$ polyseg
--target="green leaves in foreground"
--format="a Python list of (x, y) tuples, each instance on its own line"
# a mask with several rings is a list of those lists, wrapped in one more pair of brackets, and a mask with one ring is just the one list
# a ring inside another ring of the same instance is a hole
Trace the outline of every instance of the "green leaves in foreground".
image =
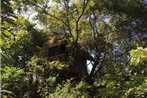
[(88, 85), (81, 81), (80, 83), (76, 84), (76, 85), (74, 88), (72, 85), (70, 82), (71, 81), (67, 81), (64, 85), (58, 85), (58, 86), (54, 93), (50, 94), (49, 97), (50, 98), (57, 98), (55, 97), (62, 98), (90, 98), (89, 94), (87, 90), (89, 87)]
[(13, 79), (19, 77), (19, 76), (24, 74), (24, 71), (21, 69), (14, 67), (3, 66), (5, 67), (3, 68), (1, 68), (1, 78), (4, 79), (11, 79), (9, 78)]
[(25, 94), (26, 93), (24, 89), (22, 88), (26, 87), (27, 89), (25, 77), (24, 77), (25, 75), (23, 74), (25, 74), (23, 69), (22, 69), (15, 67), (6, 66), (2, 66), (0, 69), (1, 71), (0, 78), (1, 76), (2, 83), (0, 93), (1, 93), (3, 98), (7, 97), (9, 98), (13, 98), (17, 96), (21, 96)]
[(147, 61), (147, 48), (138, 47), (138, 48), (134, 50), (135, 49), (131, 50), (130, 55), (132, 59), (131, 60), (130, 64), (132, 65), (136, 65), (142, 62)]

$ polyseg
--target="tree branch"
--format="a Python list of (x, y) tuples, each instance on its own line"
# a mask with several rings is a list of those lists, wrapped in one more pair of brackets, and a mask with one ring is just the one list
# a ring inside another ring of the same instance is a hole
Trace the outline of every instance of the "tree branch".
[(67, 23), (61, 19), (56, 16), (49, 13), (39, 5), (33, 2), (32, 5), (35, 6), (39, 7), (42, 11), (43, 12), (51, 17), (55, 18), (57, 20), (61, 21), (69, 30), (69, 32), (73, 39), (73, 36), (71, 32), (71, 29), (69, 25), (70, 25), (69, 22), (69, 20), (67, 20)]
[[(68, 16), (67, 18), (66, 16), (67, 23), (67, 27), (72, 38), (74, 39), (74, 37), (71, 31), (71, 26), (69, 20)], [(69, 7), (67, 3), (68, 3), (68, 1), (64, 1), (64, 5), (67, 13), (69, 13)]]
[[(84, 13), (86, 8), (89, 1), (90, 0), (87, 0), (87, 3), (86, 0), (84, 0), (84, 3), (82, 11), (80, 15), (76, 21), (76, 34), (77, 32), (76, 38), (76, 42), (75, 40), (76, 44), (78, 42), (79, 34), (79, 22)], [(86, 3), (85, 4), (85, 2), (86, 2)]]

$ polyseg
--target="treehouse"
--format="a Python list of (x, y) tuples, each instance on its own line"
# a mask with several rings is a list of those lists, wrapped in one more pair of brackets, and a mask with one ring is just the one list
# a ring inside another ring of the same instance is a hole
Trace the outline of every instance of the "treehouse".
[(59, 60), (61, 62), (66, 62), (68, 57), (67, 52), (67, 46), (66, 42), (60, 42), (62, 43), (57, 43), (53, 45), (48, 48), (48, 59), (51, 60)]
[(67, 52), (68, 54), (67, 49), (67, 42), (64, 37), (60, 36), (56, 36), (54, 37), (49, 37), (48, 41), (46, 46), (42, 48), (39, 52), (39, 56), (41, 56), (49, 60), (50, 61), (57, 60), (61, 62), (66, 62), (68, 58)]
[(55, 36), (53, 37), (49, 37), (47, 44), (45, 47), (43, 47), (39, 53), (39, 55), (49, 60), (49, 61), (53, 61), (56, 60), (61, 62), (67, 65), (64, 69), (61, 69), (57, 78), (58, 83), (60, 81), (62, 81), (68, 79), (72, 79), (76, 81), (78, 81), (82, 79), (83, 77), (87, 76), (88, 72), (87, 74), (87, 68), (86, 64), (87, 60), (93, 60), (92, 56), (87, 52), (83, 49), (81, 47), (79, 43), (76, 47), (76, 53), (74, 48), (72, 49), (67, 49), (67, 45), (70, 43), (67, 43), (66, 39), (62, 36)]

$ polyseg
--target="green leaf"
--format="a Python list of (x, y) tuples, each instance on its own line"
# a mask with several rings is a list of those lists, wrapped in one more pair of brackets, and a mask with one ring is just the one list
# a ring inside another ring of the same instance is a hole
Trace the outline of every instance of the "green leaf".
[(7, 90), (0, 90), (1, 94), (2, 93), (12, 94), (12, 92)]
[(135, 54), (135, 50), (131, 50), (130, 52), (130, 56), (133, 57)]
[(135, 61), (135, 62), (137, 65), (140, 61), (140, 57), (137, 57)]
[(0, 41), (0, 45), (4, 45), (5, 43), (1, 38)]
[(6, 30), (4, 30), (3, 33), (6, 37), (11, 37), (12, 34)]

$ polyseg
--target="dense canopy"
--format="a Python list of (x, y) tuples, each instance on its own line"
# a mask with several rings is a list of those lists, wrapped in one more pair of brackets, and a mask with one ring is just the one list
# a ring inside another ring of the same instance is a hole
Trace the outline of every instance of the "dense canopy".
[(63, 98), (133, 98), (145, 98), (147, 95), (147, 0), (1, 0), (1, 36), (0, 40), (1, 50), (1, 66), (1, 88), (0, 92), (3, 98), (54, 98), (58, 97)]

